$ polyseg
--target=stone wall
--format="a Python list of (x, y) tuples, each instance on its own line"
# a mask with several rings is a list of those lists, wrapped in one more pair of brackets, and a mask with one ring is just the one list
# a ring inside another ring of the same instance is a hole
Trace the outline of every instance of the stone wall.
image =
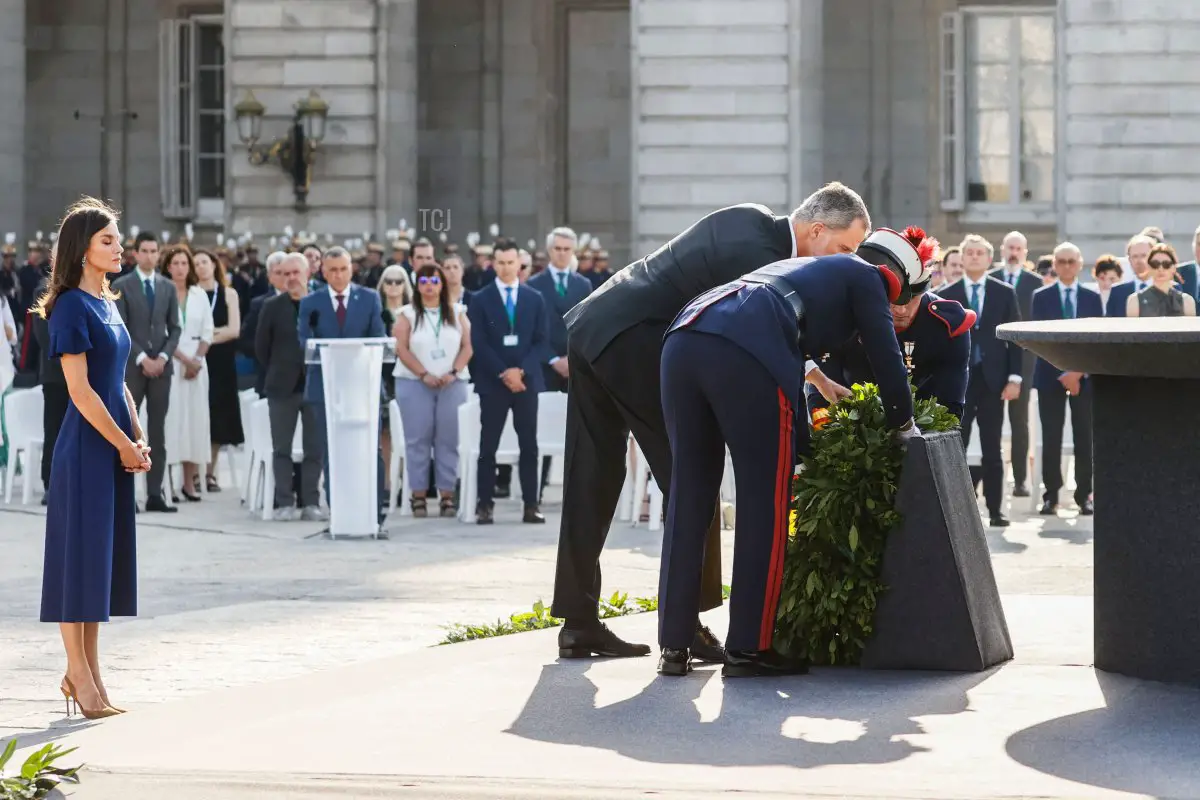
[(26, 100), (26, 32), (24, 0), (5, 3), (0, 9), (0, 104), (18, 114), (16, 124), (9, 124), (0, 129), (0, 174), (4, 175), (11, 188), (0, 197), (0, 232), (17, 231), (19, 239), (24, 232), (26, 133), (23, 117)]
[(287, 134), (295, 104), (315, 88), (330, 105), (327, 132), (315, 162), (307, 212), (295, 212), (291, 180), (278, 165), (252, 166), (247, 159), (245, 147), (237, 143), (235, 124), (230, 121), (231, 153), (226, 199), (227, 226), (235, 232), (279, 233), (285, 226), (339, 236), (360, 236), (366, 232), (383, 235), (378, 182), (385, 180), (378, 148), (380, 143), (379, 108), (377, 4), (372, 0), (340, 0), (336, 3), (308, 0), (228, 0), (226, 33), (229, 98), (231, 108), (250, 88), (267, 109), (263, 124), (264, 143)]
[(1127, 238), (1147, 225), (1159, 225), (1185, 261), (1191, 258), (1191, 237), (1200, 220), (1200, 129), (1195, 120), (1200, 94), (1200, 3), (1160, 0), (1061, 0), (1061, 18), (1065, 20), (1064, 98), (1066, 128), (1064, 138), (1064, 233), (1090, 260), (1103, 252), (1123, 253)]
[[(747, 0), (737, 4), (736, 14), (724, 0), (636, 0), (632, 1), (634, 64), (633, 88), (633, 183), (634, 251), (648, 253), (716, 207), (742, 202), (759, 202), (782, 212), (797, 194), (798, 143), (804, 131), (789, 129), (790, 105), (800, 97), (789, 92), (793, 47), (800, 39), (790, 27), (793, 3), (788, 0)], [(819, 73), (809, 73), (809, 81), (820, 82)]]
[[(159, 169), (158, 24), (163, 4), (156, 0), (121, 0), (109, 4), (109, 16), (105, 16), (105, 4), (90, 0), (60, 0), (54, 3), (28, 0), (24, 32), (26, 51), (22, 65), (4, 65), (5, 81), (17, 69), (26, 81), (24, 109), (24, 215), (10, 223), (30, 237), (39, 229), (46, 233), (56, 228), (66, 206), (83, 194), (102, 196), (122, 208), (125, 227), (135, 223), (148, 230), (162, 229)], [(7, 153), (0, 144), (0, 159)]]

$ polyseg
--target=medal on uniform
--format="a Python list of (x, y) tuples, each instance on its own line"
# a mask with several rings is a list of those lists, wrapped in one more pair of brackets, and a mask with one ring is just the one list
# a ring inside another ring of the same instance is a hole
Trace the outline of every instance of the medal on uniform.
[(905, 362), (906, 368), (910, 376), (914, 370), (912, 356), (915, 344), (913, 341), (905, 341), (903, 344), (905, 355)]

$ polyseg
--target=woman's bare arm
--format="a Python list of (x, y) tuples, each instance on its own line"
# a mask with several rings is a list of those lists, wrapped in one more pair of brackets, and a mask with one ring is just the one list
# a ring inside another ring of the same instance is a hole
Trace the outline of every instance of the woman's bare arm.
[[(135, 445), (115, 421), (105, 405), (88, 381), (87, 363), (86, 354), (80, 354), (62, 354), (61, 359), (62, 368), (67, 384), (70, 398), (86, 421), (104, 437), (113, 447), (120, 451)], [(139, 424), (134, 413), (134, 433), (138, 432)], [(132, 399), (126, 388), (126, 397), (132, 408)]]

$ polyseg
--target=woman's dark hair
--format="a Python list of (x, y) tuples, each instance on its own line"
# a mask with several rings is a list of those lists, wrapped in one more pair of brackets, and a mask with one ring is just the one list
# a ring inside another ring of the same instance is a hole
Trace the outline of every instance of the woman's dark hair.
[(1156, 244), (1151, 247), (1147, 260), (1151, 259), (1158, 254), (1165, 254), (1169, 255), (1173, 264), (1178, 264), (1178, 258), (1175, 250), (1170, 244), (1163, 242)]
[(212, 252), (206, 249), (197, 249), (192, 252), (193, 269), (194, 268), (195, 258), (200, 255), (204, 255), (208, 257), (214, 265), (214, 277), (218, 286), (222, 287), (226, 287), (230, 285), (230, 277), (226, 275), (224, 265), (220, 259)]
[(1043, 255), (1038, 258), (1036, 268), (1036, 272), (1040, 275), (1048, 275), (1055, 274), (1054, 265), (1054, 260), (1052, 255)]
[(1120, 276), (1123, 272), (1122, 266), (1118, 258), (1112, 254), (1104, 254), (1097, 259), (1092, 270), (1093, 275), (1097, 277), (1105, 272), (1115, 272)]
[(161, 254), (159, 264), (159, 272), (169, 279), (173, 280), (169, 268), (172, 261), (179, 254), (186, 256), (188, 264), (188, 273), (185, 280), (185, 286), (190, 287), (199, 284), (191, 249), (183, 245), (173, 245), (166, 248)]
[[(119, 219), (118, 212), (100, 200), (85, 196), (68, 209), (60, 226), (52, 258), (51, 273), (46, 291), (37, 302), (34, 311), (45, 320), (49, 317), (59, 296), (70, 289), (78, 288), (83, 274), (83, 263), (93, 237)], [(116, 299), (118, 295), (110, 287), (106, 275), (102, 284), (102, 297), (109, 300)]]
[[(416, 291), (420, 278), (436, 276), (439, 280), (439, 307), (442, 323), (456, 328), (457, 320), (450, 303), (449, 292), (444, 272), (438, 264), (426, 264), (417, 269), (413, 274), (414, 291), (414, 312), (423, 312), (423, 307), (419, 300), (419, 291)], [(414, 313), (414, 330), (420, 326), (424, 313)]]

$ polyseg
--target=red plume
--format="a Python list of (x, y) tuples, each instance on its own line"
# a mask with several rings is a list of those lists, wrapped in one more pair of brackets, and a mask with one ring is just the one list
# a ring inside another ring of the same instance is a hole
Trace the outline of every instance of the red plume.
[(903, 235), (915, 248), (923, 265), (935, 257), (940, 243), (935, 238), (930, 238), (922, 228), (915, 226), (909, 226), (904, 230)]

